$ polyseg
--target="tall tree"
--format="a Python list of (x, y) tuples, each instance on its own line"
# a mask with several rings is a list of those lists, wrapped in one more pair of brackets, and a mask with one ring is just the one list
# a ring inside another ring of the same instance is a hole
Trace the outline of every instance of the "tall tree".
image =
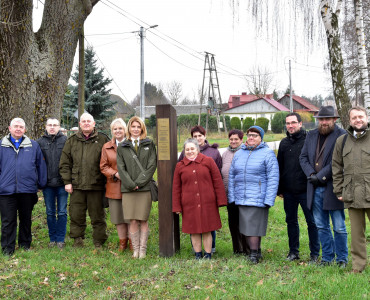
[[(157, 87), (156, 85), (149, 82), (145, 82), (144, 86), (145, 100), (145, 106), (153, 106), (161, 104), (168, 104), (168, 100), (165, 96), (160, 84)], [(140, 95), (138, 95), (132, 100), (131, 104), (134, 108), (140, 105)]]
[(28, 134), (33, 137), (40, 136), (44, 129), (45, 119), (51, 116), (60, 116), (65, 91), (71, 71), (78, 38), (78, 34), (82, 25), (94, 6), (100, 0), (45, 0), (43, 16), (40, 29), (34, 33), (32, 20), (33, 0), (0, 0), (0, 7), (0, 107), (0, 134), (4, 135), (11, 119), (15, 117), (24, 117), (28, 130)]
[[(85, 110), (93, 116), (97, 124), (100, 125), (110, 120), (113, 115), (115, 115), (113, 108), (114, 103), (110, 100), (110, 94), (111, 90), (108, 87), (112, 81), (112, 79), (104, 77), (104, 69), (97, 66), (97, 61), (95, 58), (95, 53), (92, 47), (85, 48), (85, 88), (84, 92), (85, 96)], [(71, 124), (70, 120), (73, 120), (72, 126), (77, 125), (77, 120), (74, 116), (75, 111), (78, 109), (78, 99), (79, 85), (69, 85), (70, 94), (66, 94), (63, 109), (63, 120), (69, 120), (69, 125)], [(79, 66), (76, 66), (76, 71), (71, 77), (77, 84), (79, 79)]]
[(260, 66), (261, 65), (254, 65), (249, 71), (250, 75), (245, 75), (246, 84), (247, 88), (249, 91), (249, 93), (255, 95), (259, 97), (262, 97), (267, 94), (267, 92), (270, 88), (273, 80), (273, 76), (271, 72), (268, 68)]
[(179, 101), (182, 95), (182, 83), (177, 81), (173, 81), (167, 84), (167, 86), (166, 93), (172, 105), (178, 105), (179, 103)]
[(365, 105), (369, 114), (370, 110), (369, 75), (367, 61), (366, 49), (365, 42), (364, 17), (363, 8), (363, 0), (354, 0), (355, 10), (355, 19), (357, 39), (358, 60), (359, 72), (360, 70), (361, 93), (363, 94)]
[[(295, 32), (299, 27), (304, 29), (304, 36), (312, 45), (312, 40), (320, 36), (320, 32), (318, 24), (319, 17), (314, 12), (319, 11), (321, 20), (324, 25), (328, 49), (334, 97), (341, 120), (345, 127), (348, 123), (348, 117), (347, 112), (351, 105), (345, 84), (344, 75), (343, 59), (341, 50), (339, 20), (343, 0), (295, 0), (291, 1), (281, 0), (252, 0), (248, 2), (249, 10), (256, 21), (257, 31), (259, 33), (264, 26), (273, 35), (278, 35), (277, 39), (280, 40), (285, 36), (289, 38), (290, 34), (284, 34), (284, 28), (281, 24), (289, 18), (293, 18), (293, 20), (288, 20), (289, 24), (293, 24)], [(274, 13), (274, 20), (271, 22), (270, 18), (272, 13)], [(298, 21), (303, 21), (302, 27), (298, 25)], [(239, 0), (229, 0), (233, 2), (239, 3)], [(284, 12), (289, 11), (289, 16)]]

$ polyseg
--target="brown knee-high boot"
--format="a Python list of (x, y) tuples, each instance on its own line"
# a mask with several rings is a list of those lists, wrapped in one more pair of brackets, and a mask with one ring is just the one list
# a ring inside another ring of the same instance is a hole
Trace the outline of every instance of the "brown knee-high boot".
[(139, 258), (144, 258), (146, 257), (147, 243), (149, 234), (149, 230), (145, 231), (141, 231), (140, 236), (140, 243)]
[(119, 242), (119, 247), (118, 251), (121, 252), (122, 252), (127, 248), (128, 238), (123, 238), (125, 239), (120, 239)]
[(134, 258), (138, 258), (139, 257), (140, 243), (140, 230), (139, 230), (134, 233), (129, 232), (133, 248), (133, 253), (132, 257)]

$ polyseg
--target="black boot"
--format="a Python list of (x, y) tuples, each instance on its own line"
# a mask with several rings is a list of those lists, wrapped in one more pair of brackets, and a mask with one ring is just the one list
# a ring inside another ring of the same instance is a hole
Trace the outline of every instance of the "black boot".
[(209, 253), (205, 252), (204, 259), (211, 259), (212, 253)]
[(203, 257), (202, 252), (203, 251), (199, 252), (195, 252), (195, 259), (198, 260), (202, 258)]
[(248, 260), (253, 264), (258, 264), (259, 262), (259, 257), (258, 250), (252, 250), (251, 248), (251, 252), (249, 256), (248, 255)]
[(258, 251), (258, 259), (260, 262), (263, 258), (261, 250), (261, 248), (259, 248)]

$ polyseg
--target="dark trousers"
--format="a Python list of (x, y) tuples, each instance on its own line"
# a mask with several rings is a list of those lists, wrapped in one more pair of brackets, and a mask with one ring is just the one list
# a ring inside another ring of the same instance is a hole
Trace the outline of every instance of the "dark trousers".
[(284, 208), (286, 215), (286, 219), (289, 242), (290, 253), (299, 254), (299, 235), (298, 212), (298, 206), (300, 205), (304, 213), (308, 229), (310, 256), (319, 256), (320, 249), (320, 245), (317, 228), (314, 219), (312, 212), (307, 208), (307, 197), (306, 193), (299, 194), (283, 193), (284, 201)]
[(32, 240), (31, 228), (32, 222), (31, 218), (32, 216), (32, 212), (34, 205), (37, 201), (37, 193), (18, 193), (10, 195), (1, 195), (0, 198), (1, 228), (1, 241), (2, 251), (7, 254), (12, 254), (15, 249), (15, 243), (17, 232), (17, 213), (19, 216), (18, 246), (29, 250)]
[(97, 190), (87, 190), (89, 191), (75, 189), (70, 197), (70, 206), (69, 210), (70, 218), (70, 238), (77, 238), (79, 237), (84, 238), (85, 234), (86, 224), (86, 211), (88, 211), (90, 217), (91, 223), (93, 230), (93, 242), (96, 243), (104, 244), (104, 243), (108, 237), (106, 231), (107, 226), (105, 219), (105, 211), (103, 207), (103, 197), (105, 192)]
[(240, 233), (239, 228), (239, 210), (238, 206), (233, 203), (229, 203), (227, 206), (228, 216), (228, 220), (229, 228), (232, 240), (233, 250), (235, 254), (241, 253), (248, 254), (250, 253), (250, 251), (246, 236)]

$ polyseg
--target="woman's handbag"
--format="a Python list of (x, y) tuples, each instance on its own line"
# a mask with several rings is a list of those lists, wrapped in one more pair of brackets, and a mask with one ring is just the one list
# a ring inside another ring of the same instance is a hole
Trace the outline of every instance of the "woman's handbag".
[[(149, 183), (150, 188), (151, 198), (153, 202), (157, 202), (158, 200), (158, 187), (156, 181), (152, 178)], [(134, 159), (138, 165), (141, 171), (144, 172), (146, 172), (145, 171), (137, 157), (137, 156), (131, 148), (130, 147), (130, 151), (132, 154)]]

